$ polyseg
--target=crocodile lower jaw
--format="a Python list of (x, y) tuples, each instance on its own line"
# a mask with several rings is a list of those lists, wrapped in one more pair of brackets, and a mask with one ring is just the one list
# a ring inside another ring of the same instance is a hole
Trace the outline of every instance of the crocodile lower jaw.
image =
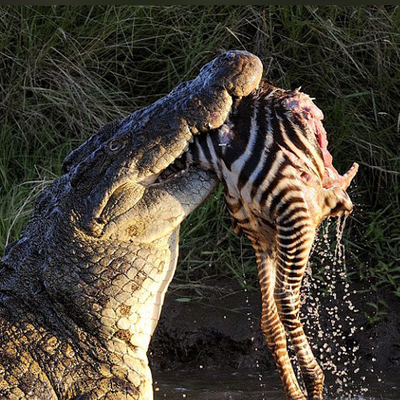
[(186, 154), (189, 150), (189, 144), (185, 149), (183, 153), (172, 162), (168, 167), (158, 174), (155, 174), (140, 183), (147, 187), (152, 185), (156, 185), (164, 183), (170, 180), (175, 177), (179, 176), (179, 174), (185, 173), (191, 166), (187, 162), (186, 158)]

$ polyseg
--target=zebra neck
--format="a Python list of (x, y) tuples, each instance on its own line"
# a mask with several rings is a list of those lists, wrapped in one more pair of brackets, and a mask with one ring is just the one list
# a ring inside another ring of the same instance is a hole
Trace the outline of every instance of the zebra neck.
[(222, 128), (212, 131), (204, 135), (199, 136), (195, 138), (194, 142), (190, 145), (189, 150), (186, 154), (188, 165), (193, 164), (207, 171), (211, 171), (215, 173), (222, 182), (224, 178), (223, 171), (223, 147), (228, 144), (220, 140), (221, 136), (219, 132)]

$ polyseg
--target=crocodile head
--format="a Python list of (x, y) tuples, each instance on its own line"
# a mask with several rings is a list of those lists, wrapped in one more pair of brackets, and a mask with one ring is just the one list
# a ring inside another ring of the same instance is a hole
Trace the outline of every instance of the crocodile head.
[[(196, 134), (220, 127), (226, 119), (234, 99), (247, 95), (259, 85), (262, 72), (262, 64), (256, 56), (243, 51), (230, 51), (204, 66), (196, 79), (181, 84), (168, 95), (151, 105), (133, 113), (120, 121), (107, 125), (68, 156), (64, 163), (64, 169), (69, 175), (71, 206), (82, 228), (87, 234), (97, 237), (113, 233), (119, 222), (125, 222), (133, 212), (137, 213), (135, 206), (143, 197), (148, 189), (159, 184), (158, 176), (164, 171), (188, 149), (188, 145)], [(199, 179), (197, 175), (193, 182)]]
[(243, 51), (231, 51), (219, 57), (203, 67), (196, 79), (181, 84), (168, 95), (149, 106), (133, 113), (122, 120), (105, 126), (66, 158), (63, 170), (70, 175), (71, 204), (82, 228), (87, 234), (98, 237), (115, 231), (118, 221), (125, 221), (147, 189), (159, 183), (157, 177), (187, 150), (193, 136), (201, 132), (217, 128), (223, 124), (231, 108), (233, 99), (247, 95), (259, 85), (262, 72), (262, 64), (256, 56)]

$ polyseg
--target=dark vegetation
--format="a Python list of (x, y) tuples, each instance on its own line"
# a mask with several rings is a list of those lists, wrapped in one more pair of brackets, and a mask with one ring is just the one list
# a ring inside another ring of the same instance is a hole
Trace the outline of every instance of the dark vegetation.
[[(284, 88), (302, 87), (325, 113), (325, 122), (336, 167), (342, 173), (355, 161), (360, 164), (360, 171), (350, 191), (357, 207), (346, 228), (347, 266), (349, 277), (375, 293), (370, 319), (374, 322), (385, 309), (381, 289), (400, 298), (400, 67), (400, 6), (46, 6), (0, 6), (0, 13), (0, 255), (7, 243), (16, 239), (27, 220), (34, 198), (44, 185), (60, 174), (64, 157), (105, 123), (123, 116), (156, 100), (182, 81), (193, 78), (204, 64), (227, 49), (245, 49), (258, 55), (264, 64), (267, 79)], [(203, 279), (215, 275), (236, 276), (243, 286), (257, 281), (253, 253), (247, 241), (231, 233), (220, 190), (185, 222), (182, 231), (181, 257), (177, 280), (179, 284), (197, 284), (200, 297)]]

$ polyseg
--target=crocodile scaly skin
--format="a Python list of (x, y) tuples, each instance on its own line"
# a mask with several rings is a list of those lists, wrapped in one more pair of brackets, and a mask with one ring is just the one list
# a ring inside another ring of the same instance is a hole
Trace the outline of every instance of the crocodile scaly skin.
[(262, 71), (260, 59), (246, 52), (232, 51), (217, 58), (203, 68), (196, 79), (181, 84), (168, 95), (155, 103), (128, 116), (123, 120), (107, 125), (68, 156), (65, 162), (65, 174), (53, 182), (37, 200), (29, 222), (20, 239), (7, 247), (0, 269), (0, 399), (61, 400), (149, 400), (153, 399), (151, 375), (146, 354), (147, 348), (160, 314), (164, 296), (175, 269), (178, 250), (179, 225), (190, 212), (205, 200), (217, 183), (213, 174), (192, 168), (163, 182), (156, 181), (158, 175), (181, 155), (195, 134), (218, 128), (226, 120), (234, 98), (248, 95), (259, 83)]

